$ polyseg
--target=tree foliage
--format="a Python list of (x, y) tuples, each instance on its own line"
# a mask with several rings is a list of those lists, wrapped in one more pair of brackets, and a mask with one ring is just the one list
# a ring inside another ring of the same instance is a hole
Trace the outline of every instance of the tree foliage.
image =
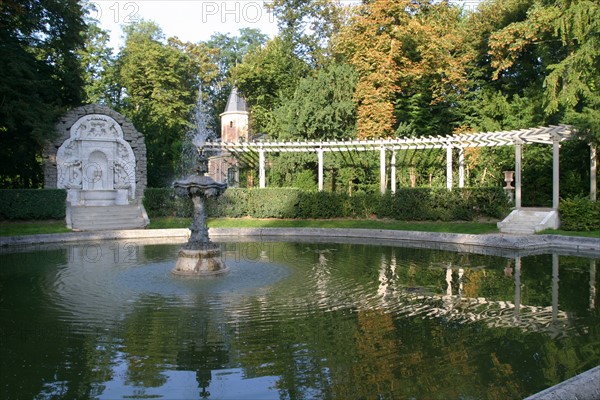
[(148, 186), (168, 185), (173, 178), (179, 159), (183, 137), (189, 128), (189, 118), (195, 99), (195, 91), (197, 87), (198, 66), (188, 54), (183, 52), (173, 43), (164, 43), (164, 34), (154, 22), (141, 21), (127, 26), (125, 46), (119, 54), (118, 65), (119, 79), (123, 89), (121, 111), (130, 118), (136, 127), (144, 133), (148, 151)]
[(568, 0), (542, 1), (532, 1), (523, 20), (513, 22), (492, 34), (490, 38), (490, 53), (492, 57), (493, 79), (513, 68), (519, 63), (520, 54), (530, 48), (536, 48), (536, 53), (540, 56), (543, 78), (545, 112), (548, 116), (559, 112), (565, 120), (577, 123), (584, 132), (600, 140), (600, 54), (600, 6), (596, 1), (580, 0)]
[[(469, 48), (465, 45), (459, 10), (444, 3), (376, 0), (360, 6), (336, 39), (336, 48), (356, 69), (359, 75), (355, 95), (358, 117), (358, 135), (362, 138), (385, 137), (392, 136), (401, 122), (410, 124), (414, 121), (404, 119), (398, 122), (398, 115), (408, 119), (415, 108), (424, 109), (441, 104), (449, 108), (452, 104), (452, 96), (466, 85), (466, 67), (471, 58)], [(415, 125), (424, 121), (417, 116), (413, 116)]]
[(85, 28), (83, 7), (75, 0), (24, 0), (19, 2), (8, 1), (0, 3), (0, 187), (27, 188), (38, 187), (42, 184), (41, 153), (45, 140), (51, 137), (56, 119), (63, 109), (81, 104), (83, 93), (82, 69), (76, 51), (83, 46), (82, 32)]
[[(419, 136), (516, 129), (559, 123), (573, 123), (587, 140), (600, 141), (600, 13), (598, 3), (590, 0), (493, 0), (482, 2), (477, 10), (464, 12), (447, 1), (371, 0), (358, 4), (327, 0), (275, 0), (267, 5), (278, 19), (279, 34), (271, 39), (256, 29), (242, 29), (237, 36), (215, 33), (207, 41), (192, 43), (165, 37), (156, 23), (142, 21), (125, 26), (125, 45), (117, 54), (108, 46), (108, 36), (85, 13), (92, 9), (74, 0), (25, 0), (0, 3), (0, 187), (38, 187), (41, 183), (40, 150), (62, 110), (86, 102), (100, 102), (126, 115), (146, 135), (150, 186), (168, 185), (176, 172), (185, 133), (190, 129), (191, 113), (199, 86), (211, 117), (209, 127), (219, 133), (219, 118), (234, 84), (246, 98), (250, 108), (251, 129), (255, 135), (284, 140), (303, 139), (311, 140)], [(325, 189), (333, 191), (378, 191), (378, 155), (349, 153), (325, 156)], [(444, 154), (438, 151), (415, 152), (397, 153), (398, 183), (409, 186), (444, 186)], [(467, 149), (466, 185), (502, 185), (502, 170), (514, 168), (514, 154), (511, 148)], [(316, 188), (317, 166), (315, 155), (270, 155), (269, 184)], [(527, 147), (524, 156), (523, 184), (535, 190), (524, 191), (524, 203), (541, 205), (547, 201), (551, 165), (548, 147)], [(589, 173), (587, 145), (563, 145), (561, 196), (585, 194)]]
[(257, 48), (249, 52), (245, 57), (243, 63), (236, 66), (232, 71), (232, 79), (243, 94), (251, 108), (251, 122), (254, 132), (276, 135), (280, 128), (277, 123), (273, 112), (287, 100), (292, 97), (297, 85), (301, 78), (308, 74), (309, 67), (306, 63), (293, 53), (292, 46), (280, 37), (276, 37), (266, 43), (264, 47)]
[(313, 140), (336, 139), (352, 138), (356, 135), (354, 131), (356, 116), (353, 100), (353, 94), (356, 83), (356, 74), (352, 67), (346, 64), (331, 64), (319, 70), (315, 75), (304, 78), (300, 81), (292, 97), (283, 104), (276, 110), (275, 115), (280, 122), (281, 130), (276, 137), (281, 140), (298, 139), (303, 138)]

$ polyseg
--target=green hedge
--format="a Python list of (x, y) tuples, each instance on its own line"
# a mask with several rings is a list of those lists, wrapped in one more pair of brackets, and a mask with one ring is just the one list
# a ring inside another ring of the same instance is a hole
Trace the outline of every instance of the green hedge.
[(580, 231), (585, 231), (600, 230), (600, 201), (592, 202), (588, 197), (576, 197), (561, 200), (559, 207), (561, 229), (565, 230)]
[(0, 191), (0, 219), (9, 220), (53, 219), (60, 219), (65, 218), (66, 202), (66, 190), (62, 189), (4, 189)]
[[(294, 188), (239, 189), (230, 188), (218, 200), (210, 199), (207, 203), (207, 214), (212, 217), (223, 217), (238, 218), (247, 216), (257, 218), (286, 218), (317, 219), (340, 218), (369, 218), (373, 217), (415, 221), (422, 220), (472, 220), (479, 217), (502, 218), (508, 210), (507, 196), (501, 188), (483, 188), (444, 190), (446, 189), (412, 188), (400, 189), (395, 194), (357, 193), (352, 196), (342, 193), (306, 191)], [(176, 198), (173, 189), (146, 189), (144, 203), (150, 218), (164, 216), (181, 216), (190, 217), (192, 212), (191, 200), (184, 198)]]

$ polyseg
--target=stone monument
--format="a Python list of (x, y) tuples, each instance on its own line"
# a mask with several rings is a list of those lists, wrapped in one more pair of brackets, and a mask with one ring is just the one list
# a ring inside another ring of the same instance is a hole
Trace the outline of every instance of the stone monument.
[(67, 190), (67, 226), (76, 230), (122, 229), (143, 228), (150, 222), (141, 202), (146, 184), (146, 149), (143, 137), (125, 117), (106, 107), (99, 105), (90, 105), (77, 108), (67, 113), (57, 124), (58, 134), (54, 141), (47, 144), (44, 151), (45, 188), (62, 188)]

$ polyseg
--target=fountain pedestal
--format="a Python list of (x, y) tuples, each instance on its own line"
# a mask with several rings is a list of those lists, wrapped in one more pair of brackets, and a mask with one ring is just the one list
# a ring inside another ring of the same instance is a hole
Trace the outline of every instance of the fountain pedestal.
[(187, 276), (214, 276), (224, 274), (228, 272), (228, 269), (223, 261), (222, 262), (220, 248), (216, 247), (211, 249), (191, 250), (183, 248), (179, 251), (177, 262), (175, 267), (172, 271), (173, 274)]
[(172, 273), (178, 275), (199, 277), (204, 276), (212, 276), (226, 274), (228, 270), (221, 258), (221, 252), (219, 247), (210, 241), (206, 224), (206, 215), (204, 202), (206, 198), (220, 196), (226, 189), (226, 184), (216, 182), (205, 174), (207, 170), (206, 158), (201, 157), (196, 175), (192, 175), (185, 179), (174, 183), (176, 195), (190, 197), (194, 205), (193, 221), (190, 228), (191, 234), (187, 243), (181, 248), (176, 265)]

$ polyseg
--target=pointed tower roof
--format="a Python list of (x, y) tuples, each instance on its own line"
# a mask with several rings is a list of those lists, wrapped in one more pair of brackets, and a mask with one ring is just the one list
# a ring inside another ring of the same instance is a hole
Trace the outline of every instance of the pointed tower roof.
[(248, 111), (246, 102), (244, 98), (239, 94), (237, 88), (233, 87), (230, 95), (224, 113), (235, 112), (246, 112)]

